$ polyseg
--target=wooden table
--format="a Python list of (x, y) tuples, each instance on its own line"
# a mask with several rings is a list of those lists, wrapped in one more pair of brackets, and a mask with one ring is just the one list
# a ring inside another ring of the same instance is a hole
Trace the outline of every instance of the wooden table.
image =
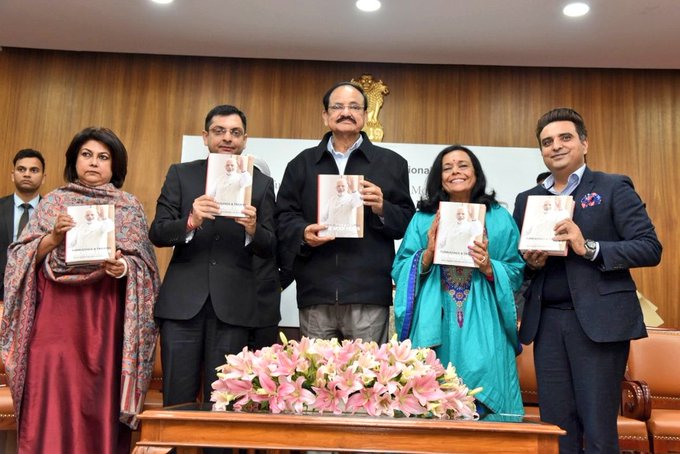
[(166, 453), (175, 446), (178, 453), (196, 453), (199, 446), (251, 448), (270, 450), (316, 450), (415, 453), (538, 453), (545, 454), (558, 453), (558, 436), (565, 433), (559, 427), (547, 424), (526, 422), (456, 421), (434, 419), (320, 415), (299, 415), (258, 413), (220, 412), (208, 411), (209, 407), (194, 404), (146, 411), (139, 416), (142, 422), (140, 439), (132, 454)]

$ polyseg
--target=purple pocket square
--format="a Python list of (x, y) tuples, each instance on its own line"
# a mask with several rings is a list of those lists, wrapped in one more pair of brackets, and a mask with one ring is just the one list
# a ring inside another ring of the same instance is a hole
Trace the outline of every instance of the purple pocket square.
[(598, 205), (602, 203), (602, 199), (600, 195), (596, 193), (588, 193), (582, 197), (580, 202), (582, 208), (592, 207), (593, 206)]

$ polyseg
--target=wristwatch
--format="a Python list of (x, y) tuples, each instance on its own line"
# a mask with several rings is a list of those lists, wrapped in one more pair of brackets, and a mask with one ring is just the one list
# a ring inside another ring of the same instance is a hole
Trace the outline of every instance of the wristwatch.
[(584, 244), (585, 250), (585, 254), (582, 256), (587, 260), (592, 261), (597, 251), (597, 242), (594, 241), (589, 239), (586, 239)]

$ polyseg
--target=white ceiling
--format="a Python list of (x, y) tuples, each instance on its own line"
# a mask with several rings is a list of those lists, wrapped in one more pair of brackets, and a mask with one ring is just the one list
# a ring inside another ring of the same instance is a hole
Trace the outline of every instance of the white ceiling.
[(375, 13), (363, 13), (354, 8), (354, 0), (177, 0), (171, 5), (159, 5), (146, 0), (0, 0), (0, 46), (68, 50), (206, 56), (373, 62), (556, 67), (645, 68), (680, 68), (680, 0), (590, 0), (591, 14), (579, 19), (565, 18), (560, 12), (567, 0), (382, 0), (383, 8)]

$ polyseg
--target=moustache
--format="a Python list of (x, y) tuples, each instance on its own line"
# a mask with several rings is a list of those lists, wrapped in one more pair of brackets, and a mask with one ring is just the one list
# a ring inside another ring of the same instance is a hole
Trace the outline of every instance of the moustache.
[(340, 122), (347, 120), (351, 121), (352, 123), (356, 124), (356, 120), (353, 117), (349, 116), (340, 116), (337, 121)]

